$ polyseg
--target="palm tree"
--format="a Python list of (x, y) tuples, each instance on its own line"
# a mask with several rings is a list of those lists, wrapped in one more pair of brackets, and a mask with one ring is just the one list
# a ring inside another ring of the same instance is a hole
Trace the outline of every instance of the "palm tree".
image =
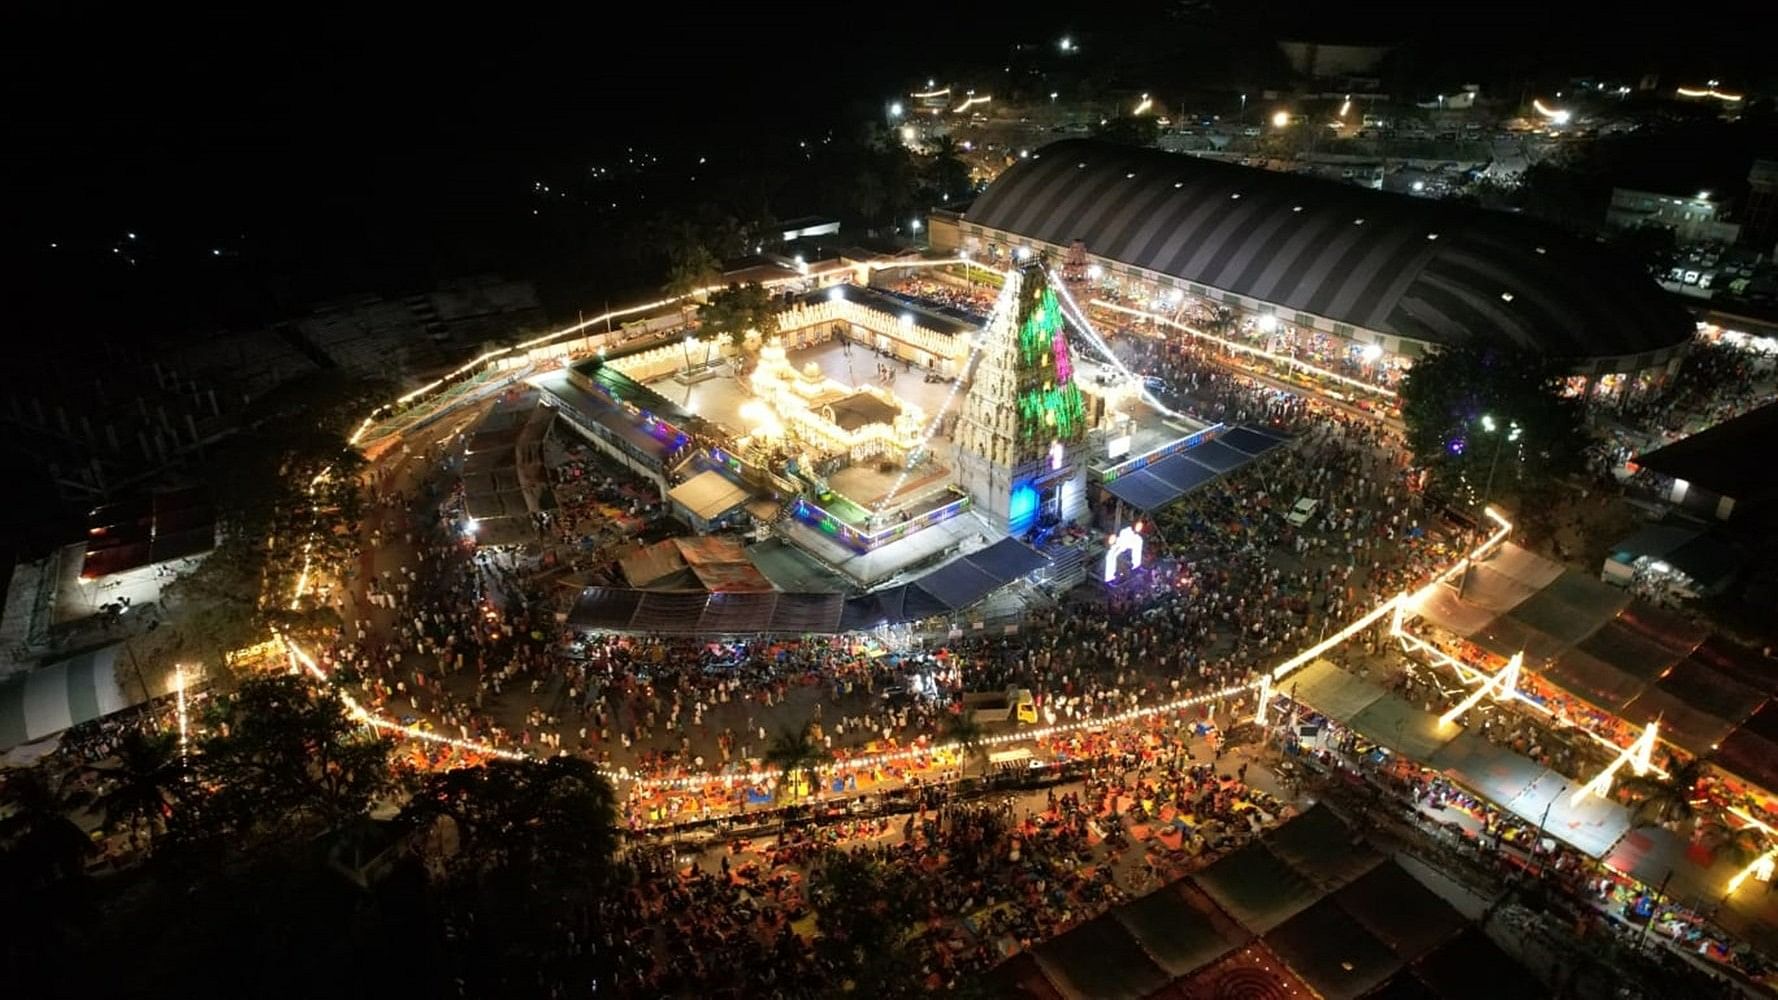
[(1632, 820), (1637, 826), (1658, 825), (1675, 829), (1695, 819), (1696, 811), (1693, 798), (1696, 787), (1708, 768), (1708, 758), (1696, 757), (1676, 766), (1670, 758), (1665, 779), (1656, 774), (1630, 775), (1621, 779), (1620, 787), (1632, 800)]
[(805, 778), (813, 788), (820, 766), (830, 758), (830, 754), (813, 739), (813, 722), (807, 722), (798, 731), (782, 731), (765, 751), (765, 760), (781, 770), (783, 779), (778, 785), (777, 794), (782, 795), (785, 788), (799, 776)]
[(1698, 823), (1694, 830), (1694, 840), (1712, 854), (1726, 853), (1735, 864), (1747, 864), (1764, 853), (1769, 847), (1763, 834), (1753, 825), (1733, 827), (1719, 820)]
[(10, 807), (0, 824), (0, 871), (5, 872), (0, 884), (12, 890), (40, 888), (83, 873), (85, 858), (95, 850), (90, 838), (66, 814), (75, 804), (38, 768), (11, 772), (5, 779), (2, 801)]
[(965, 773), (971, 763), (981, 763), (986, 761), (985, 731), (966, 708), (965, 710), (951, 717), (947, 729), (948, 738), (956, 743), (963, 752)]
[(176, 737), (168, 731), (149, 735), (137, 730), (129, 730), (115, 749), (117, 764), (110, 766), (95, 766), (90, 769), (112, 783), (112, 787), (99, 795), (97, 803), (103, 814), (105, 827), (109, 833), (125, 827), (134, 834), (139, 824), (145, 827), (151, 843), (158, 830), (165, 828), (165, 819), (178, 793), (180, 774), (174, 746)]

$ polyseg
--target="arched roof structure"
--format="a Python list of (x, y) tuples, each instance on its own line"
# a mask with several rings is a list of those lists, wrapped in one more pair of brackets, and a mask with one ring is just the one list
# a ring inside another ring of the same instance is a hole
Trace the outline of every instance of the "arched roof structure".
[(1533, 350), (1560, 359), (1618, 358), (1669, 351), (1686, 342), (1695, 328), (1688, 314), (1633, 264), (1608, 250), (1526, 218), (1160, 151), (1087, 140), (1053, 142), (1008, 169), (961, 215), (966, 234), (978, 227), (1063, 248), (1078, 241), (1093, 255), (1273, 306), (1435, 346), (1488, 342)]

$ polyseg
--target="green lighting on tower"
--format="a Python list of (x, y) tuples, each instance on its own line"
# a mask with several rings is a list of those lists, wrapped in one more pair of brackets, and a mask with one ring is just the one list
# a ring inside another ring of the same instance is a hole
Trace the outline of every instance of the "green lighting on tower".
[(1064, 332), (1064, 322), (1057, 296), (1040, 267), (1027, 268), (1020, 288), (1016, 321), (1018, 354), (1015, 370), (1020, 443), (1029, 447), (1047, 447), (1051, 441), (1078, 442), (1087, 431), (1084, 402), (1075, 381), (1071, 357)]

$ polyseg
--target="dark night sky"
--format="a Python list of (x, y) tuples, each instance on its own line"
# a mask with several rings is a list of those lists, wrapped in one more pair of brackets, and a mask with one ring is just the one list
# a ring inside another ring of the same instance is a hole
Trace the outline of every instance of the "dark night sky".
[[(1218, 32), (1261, 35), (1308, 23), (1328, 32), (1433, 40), (1488, 67), (1487, 40), (1546, 56), (1575, 47), (1612, 54), (1622, 38), (1640, 38), (1639, 50), (1667, 44), (1677, 26), (1665, 11), (1657, 26), (1626, 22), (1620, 5), (1307, 3), (1296, 0), (1142, 0), (1109, 8), (1078, 4), (900, 5), (673, 5), (670, 24), (643, 25), (646, 4), (606, 17), (525, 18), (492, 8), (438, 8), (408, 15), (326, 14), (290, 7), (217, 16), (170, 13), (165, 5), (117, 12), (63, 4), (15, 17), (3, 36), (9, 138), (0, 146), (10, 177), (3, 252), (25, 295), (14, 307), (23, 317), (86, 317), (99, 331), (139, 321), (177, 325), (184, 305), (217, 303), (215, 323), (229, 323), (228, 297), (280, 283), (326, 290), (394, 263), (431, 264), (431, 273), (480, 268), (523, 214), (530, 181), (591, 163), (630, 143), (657, 151), (673, 143), (743, 154), (760, 139), (761, 107), (791, 92), (798, 112), (766, 128), (816, 130), (852, 101), (879, 99), (903, 83), (962, 62), (993, 64), (1017, 40), (1049, 45), (1064, 32), (1101, 41), (1100, 51), (1161, 37), (1212, 45)], [(1688, 58), (1714, 59), (1713, 38), (1734, 37), (1738, 12), (1720, 5), (1687, 14)], [(120, 275), (112, 250), (132, 230), (141, 236), (138, 275)]]
[(1677, 62), (1727, 77), (1765, 37), (1758, 18), (1732, 3), (1627, 20), (1623, 5), (1326, 3), (1307, 0), (1141, 0), (1120, 4), (670, 5), (652, 25), (646, 3), (567, 19), (532, 17), (496, 6), (414, 8), (402, 17), (286, 6), (197, 14), (175, 5), (12, 5), (0, 27), (0, 74), (6, 98), (0, 261), (9, 291), (3, 341), (18, 371), (33, 363), (75, 370), (100, 338), (135, 345), (147, 337), (234, 328), (289, 316), (314, 299), (362, 290), (410, 292), (438, 278), (489, 270), (532, 278), (554, 262), (581, 282), (562, 293), (574, 305), (628, 292), (598, 285), (602, 271), (572, 256), (568, 242), (627, 252), (620, 234), (578, 217), (541, 229), (531, 223), (533, 180), (580, 175), (628, 145), (669, 154), (674, 147), (741, 160), (865, 113), (907, 84), (969, 65), (991, 74), (1018, 41), (1046, 49), (1065, 33), (1086, 43), (1114, 83), (1145, 87), (1170, 72), (1213, 87), (1247, 86), (1224, 75), (1278, 61), (1269, 40), (1302, 25), (1306, 33), (1421, 42), (1431, 54), (1421, 65), (1563, 72)]

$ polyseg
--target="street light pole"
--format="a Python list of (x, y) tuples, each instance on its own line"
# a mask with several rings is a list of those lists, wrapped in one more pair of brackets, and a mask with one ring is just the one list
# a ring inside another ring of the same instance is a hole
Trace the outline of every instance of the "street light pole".
[[(1506, 443), (1517, 441), (1522, 431), (1516, 421), (1510, 421), (1507, 430), (1496, 437), (1496, 448), (1490, 463), (1490, 468), (1481, 499), (1481, 508), (1485, 511), (1491, 498), (1494, 479), (1497, 472), (1499, 462)], [(1474, 567), (1466, 556), (1463, 571), (1460, 575), (1457, 596), (1461, 601), (1466, 593), (1468, 579)], [(1496, 433), (1498, 425), (1491, 415), (1484, 414), (1480, 419), (1483, 432), (1492, 435)]]
[(1485, 510), (1491, 496), (1492, 486), (1498, 468), (1498, 464), (1506, 441), (1506, 435), (1498, 435), (1497, 444), (1490, 466), (1490, 470), (1482, 494), (1482, 505)]

